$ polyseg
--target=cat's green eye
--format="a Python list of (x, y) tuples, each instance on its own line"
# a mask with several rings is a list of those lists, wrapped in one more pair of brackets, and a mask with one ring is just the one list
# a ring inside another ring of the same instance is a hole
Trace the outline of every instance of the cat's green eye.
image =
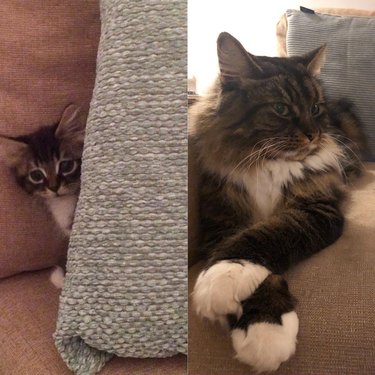
[(76, 168), (77, 164), (74, 160), (64, 160), (59, 163), (59, 173), (62, 174), (66, 175), (74, 172)]
[(312, 116), (316, 116), (320, 114), (320, 105), (318, 104), (314, 104), (311, 108), (311, 112)]
[(274, 111), (279, 115), (285, 117), (290, 115), (290, 111), (289, 106), (283, 103), (275, 103), (273, 106)]
[(44, 173), (39, 169), (38, 169), (31, 171), (29, 174), (29, 178), (31, 182), (35, 184), (39, 184), (43, 182), (45, 177)]

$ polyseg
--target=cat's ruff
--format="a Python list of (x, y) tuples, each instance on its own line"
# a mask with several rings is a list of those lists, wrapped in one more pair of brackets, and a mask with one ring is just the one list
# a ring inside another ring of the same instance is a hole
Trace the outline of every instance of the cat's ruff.
[(215, 264), (208, 269), (201, 272), (196, 282), (193, 294), (193, 301), (197, 314), (212, 321), (219, 321), (223, 323), (227, 314), (233, 314), (239, 317), (242, 313), (241, 301), (249, 297), (266, 278), (271, 272), (266, 268), (248, 261), (242, 261), (236, 262), (224, 260)]
[(257, 372), (274, 371), (278, 369), (282, 362), (286, 361), (295, 353), (297, 340), (296, 337), (298, 332), (299, 322), (297, 314), (293, 311), (281, 315), (282, 325), (263, 322), (250, 325), (246, 331), (239, 329), (234, 329), (231, 334), (233, 346), (236, 353), (235, 357), (240, 361), (253, 367)]
[(69, 236), (71, 231), (71, 227), (74, 215), (76, 204), (79, 196), (73, 195), (67, 195), (65, 196), (59, 196), (51, 198), (46, 199), (46, 203), (55, 220), (59, 227), (63, 232), (67, 236)]
[(258, 216), (253, 219), (263, 220), (266, 219), (272, 214), (282, 195), (282, 189), (287, 186), (294, 180), (304, 180), (306, 170), (317, 172), (329, 169), (334, 169), (341, 173), (341, 167), (338, 159), (342, 156), (342, 151), (338, 145), (332, 141), (327, 141), (325, 147), (321, 149), (316, 153), (306, 157), (304, 161), (297, 161), (281, 159), (271, 160), (266, 160), (255, 166), (247, 172), (238, 172), (228, 173), (226, 176), (222, 173), (220, 174), (241, 188), (245, 189), (255, 204), (255, 212)]

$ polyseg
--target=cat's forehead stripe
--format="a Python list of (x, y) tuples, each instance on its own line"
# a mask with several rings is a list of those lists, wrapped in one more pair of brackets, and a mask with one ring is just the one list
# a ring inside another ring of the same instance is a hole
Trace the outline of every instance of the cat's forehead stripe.
[(294, 97), (294, 102), (297, 102), (306, 99), (310, 96), (311, 91), (309, 89), (305, 84), (304, 79), (306, 77), (296, 77), (296, 79), (291, 78), (288, 82), (289, 86), (293, 88), (296, 95)]
[(283, 85), (282, 84), (281, 88), (286, 94), (289, 100), (289, 102), (295, 102), (297, 97), (301, 95), (297, 86), (289, 79), (287, 79)]
[(55, 173), (58, 174), (59, 170), (59, 162), (60, 158), (54, 157)]
[(51, 161), (54, 156), (59, 154), (59, 144), (54, 134), (54, 129), (50, 127), (40, 128), (31, 138), (29, 144), (31, 150), (34, 155), (35, 159), (41, 162)]

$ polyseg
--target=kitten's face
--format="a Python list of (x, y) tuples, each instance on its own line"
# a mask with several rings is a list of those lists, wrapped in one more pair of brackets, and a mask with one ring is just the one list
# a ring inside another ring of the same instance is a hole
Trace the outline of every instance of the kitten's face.
[(72, 107), (67, 114), (68, 107), (64, 113), (60, 123), (54, 126), (44, 127), (32, 134), (15, 138), (18, 144), (17, 151), (13, 158), (13, 168), (18, 184), (28, 193), (46, 198), (51, 198), (79, 193), (80, 184), (81, 159), (83, 144), (83, 127), (78, 117), (78, 112), (72, 114)]
[(218, 41), (218, 53), (221, 72), (218, 93), (216, 123), (206, 133), (211, 139), (213, 144), (220, 145), (223, 159), (230, 158), (233, 165), (243, 162), (243, 166), (248, 165), (257, 160), (280, 158), (291, 160), (302, 160), (308, 155), (315, 152), (328, 141), (326, 133), (328, 122), (327, 112), (322, 90), (316, 77), (324, 58), (324, 48), (314, 51), (305, 57), (281, 58), (259, 57), (249, 55), (239, 42), (227, 33), (222, 33)]
[(64, 142), (55, 136), (55, 127), (46, 127), (29, 137), (26, 150), (24, 150), (23, 157), (15, 167), (16, 178), (21, 187), (29, 193), (40, 196), (44, 198), (49, 198), (78, 193), (80, 184), (80, 173), (81, 159), (74, 153), (68, 149), (64, 150)]

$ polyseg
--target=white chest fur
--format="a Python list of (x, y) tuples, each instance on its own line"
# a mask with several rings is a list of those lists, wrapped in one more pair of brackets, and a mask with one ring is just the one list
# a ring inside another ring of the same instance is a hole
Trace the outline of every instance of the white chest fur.
[(247, 191), (254, 205), (255, 210), (254, 215), (254, 220), (260, 220), (268, 218), (273, 212), (282, 197), (283, 189), (289, 185), (294, 180), (304, 179), (305, 170), (323, 171), (330, 167), (340, 171), (339, 157), (341, 156), (341, 150), (334, 142), (317, 153), (308, 157), (302, 161), (289, 161), (280, 159), (265, 161), (245, 173), (238, 173), (230, 174), (230, 179), (239, 186)]
[(78, 197), (74, 195), (70, 195), (66, 196), (59, 197), (47, 199), (47, 204), (56, 222), (64, 233), (65, 235), (70, 235), (72, 222), (73, 220), (75, 209)]
[(304, 177), (304, 167), (302, 163), (297, 161), (292, 161), (277, 160), (264, 162), (261, 166), (252, 169), (252, 170), (245, 174), (235, 176), (234, 182), (238, 185), (245, 189), (250, 196), (255, 208), (254, 217), (258, 220), (266, 219), (271, 215), (282, 196), (283, 189), (295, 178), (299, 179)]

